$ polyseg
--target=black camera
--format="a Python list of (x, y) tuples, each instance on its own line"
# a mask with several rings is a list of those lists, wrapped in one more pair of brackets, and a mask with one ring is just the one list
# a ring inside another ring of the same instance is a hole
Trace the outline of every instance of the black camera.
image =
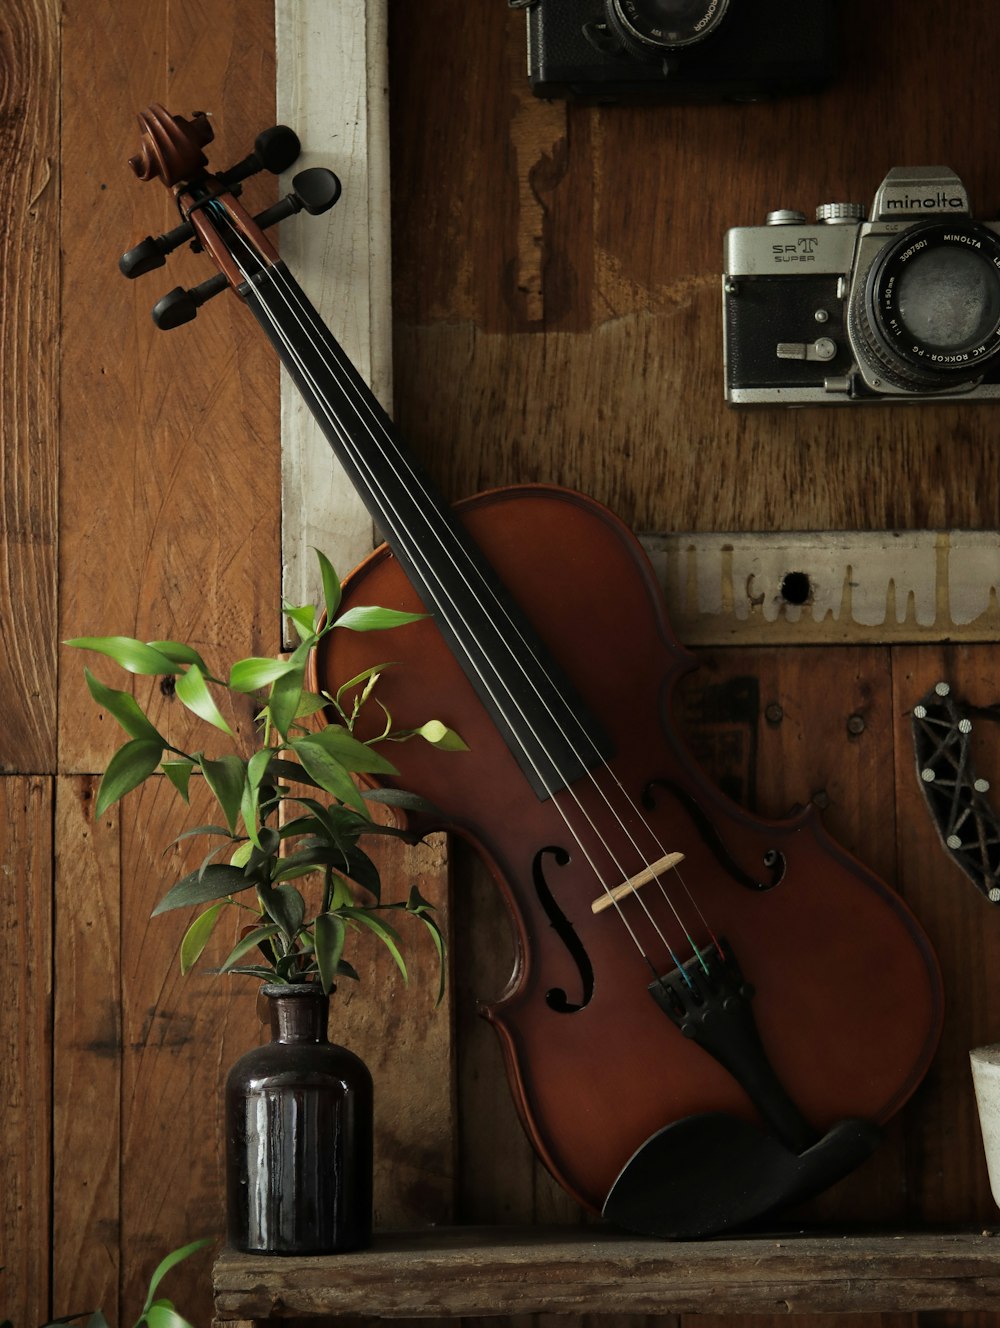
[(536, 96), (602, 103), (656, 101), (678, 102), (747, 101), (819, 90), (831, 80), (834, 70), (836, 0), (508, 0), (512, 7), (527, 8), (528, 79)]

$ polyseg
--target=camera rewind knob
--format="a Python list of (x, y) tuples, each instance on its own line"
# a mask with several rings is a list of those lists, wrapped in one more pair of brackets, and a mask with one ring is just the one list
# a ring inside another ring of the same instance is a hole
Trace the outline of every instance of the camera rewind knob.
[(816, 222), (832, 224), (852, 224), (865, 220), (865, 209), (863, 205), (855, 203), (824, 203), (816, 207)]
[(784, 209), (778, 209), (767, 212), (766, 219), (766, 225), (779, 225), (802, 224), (806, 221), (805, 214), (798, 210)]

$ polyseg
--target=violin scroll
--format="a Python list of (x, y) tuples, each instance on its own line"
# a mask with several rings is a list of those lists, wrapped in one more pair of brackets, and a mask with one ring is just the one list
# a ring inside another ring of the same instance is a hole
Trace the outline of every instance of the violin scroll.
[(167, 187), (173, 187), (204, 170), (209, 163), (202, 149), (214, 139), (214, 132), (206, 112), (196, 110), (190, 120), (172, 115), (159, 103), (154, 103), (137, 116), (143, 135), (139, 153), (128, 159), (129, 167), (140, 180), (148, 181), (159, 177)]

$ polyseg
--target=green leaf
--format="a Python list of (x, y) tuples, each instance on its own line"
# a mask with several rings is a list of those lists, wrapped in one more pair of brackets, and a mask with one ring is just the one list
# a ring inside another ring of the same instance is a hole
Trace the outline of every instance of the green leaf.
[(231, 669), (228, 685), (231, 689), (243, 693), (251, 693), (266, 687), (295, 667), (290, 661), (263, 657), (252, 657), (234, 663)]
[(220, 836), (226, 839), (231, 839), (232, 835), (226, 826), (211, 824), (203, 824), (188, 829), (177, 835), (168, 845), (168, 849), (174, 845), (190, 838), (202, 836)]
[(247, 763), (246, 776), (242, 793), (240, 810), (246, 832), (255, 845), (260, 847), (259, 830), (259, 812), (261, 784), (269, 770), (274, 754), (273, 749), (267, 748), (255, 753)]
[(284, 606), (284, 613), (292, 622), (301, 641), (307, 641), (316, 635), (316, 608), (311, 604), (299, 606)]
[(103, 637), (80, 637), (67, 640), (64, 644), (77, 648), (93, 650), (110, 658), (131, 673), (156, 676), (175, 674), (181, 671), (179, 666), (165, 654), (151, 646), (136, 639), (122, 636)]
[(367, 810), (356, 786), (342, 763), (330, 753), (325, 745), (318, 741), (320, 734), (305, 738), (297, 739), (292, 745), (304, 769), (323, 789), (368, 818)]
[(292, 885), (280, 884), (272, 888), (262, 887), (258, 889), (258, 898), (265, 911), (282, 930), (291, 943), (303, 925), (305, 917), (305, 903), (301, 894)]
[(367, 833), (371, 828), (370, 823), (352, 810), (338, 805), (327, 806), (312, 798), (303, 797), (291, 800), (311, 811), (313, 817), (301, 818), (286, 822), (282, 829), (282, 838), (286, 837), (290, 827), (297, 827), (291, 832), (296, 834), (313, 832), (327, 839), (346, 853), (347, 849), (354, 844), (361, 833)]
[(424, 910), (431, 905), (411, 909), (408, 904), (407, 909), (420, 919), (428, 930), (430, 934), (438, 956), (439, 974), (439, 981), (436, 1004), (440, 1004), (444, 995), (446, 983), (445, 944), (443, 935), (437, 922)]
[(177, 664), (193, 664), (199, 667), (206, 676), (210, 671), (202, 657), (194, 648), (187, 644), (170, 640), (149, 642), (149, 645)]
[(290, 664), (290, 668), (273, 682), (267, 708), (274, 725), (283, 738), (287, 738), (288, 733), (297, 715), (304, 684), (305, 665), (304, 661)]
[(403, 809), (436, 815), (442, 814), (436, 806), (418, 795), (402, 790), (390, 788), (363, 791), (363, 797), (367, 800)]
[(315, 920), (314, 929), (314, 940), (316, 960), (322, 988), (325, 994), (329, 994), (332, 989), (343, 951), (346, 934), (344, 921), (334, 913), (320, 913)]
[(347, 859), (347, 864), (342, 870), (350, 879), (373, 895), (377, 901), (380, 897), (380, 878), (378, 870), (371, 859), (359, 846), (355, 845), (348, 850)]
[(319, 549), (314, 549), (320, 569), (322, 579), (326, 612), (328, 624), (333, 623), (337, 611), (341, 603), (342, 591), (340, 580), (329, 559)]
[(404, 983), (408, 983), (407, 969), (398, 945), (399, 937), (395, 930), (368, 910), (361, 908), (344, 907), (340, 909), (341, 916), (347, 917), (368, 928), (383, 942), (393, 958), (403, 978)]
[(291, 783), (301, 783), (318, 789), (323, 787), (313, 779), (303, 767), (295, 762), (276, 757), (270, 762), (270, 772), (276, 778)]
[(192, 1325), (169, 1304), (156, 1303), (150, 1306), (140, 1320), (137, 1328), (144, 1322), (150, 1328), (192, 1328)]
[(406, 736), (412, 735), (421, 737), (430, 744), (444, 751), (469, 751), (468, 746), (456, 732), (437, 720), (430, 720), (416, 729), (410, 730)]
[(185, 934), (180, 947), (180, 970), (182, 975), (186, 975), (193, 967), (202, 954), (220, 915), (227, 905), (227, 901), (223, 900), (209, 907), (194, 920)]
[(191, 774), (195, 766), (195, 762), (185, 759), (163, 760), (160, 768), (177, 790), (185, 802), (189, 801), (189, 785)]
[(87, 685), (91, 695), (97, 704), (107, 710), (131, 737), (157, 739), (165, 746), (165, 741), (130, 693), (108, 687), (95, 677), (86, 667), (84, 671)]
[(303, 690), (296, 712), (295, 719), (302, 719), (318, 713), (328, 708), (329, 702), (319, 694)]
[(339, 763), (344, 769), (358, 773), (370, 773), (390, 775), (398, 774), (397, 770), (382, 754), (355, 738), (345, 729), (337, 725), (330, 725), (318, 732), (292, 742), (292, 750), (299, 754), (301, 742), (319, 746)]
[(176, 882), (154, 909), (151, 916), (155, 916), (171, 910), (193, 906), (224, 898), (248, 888), (253, 883), (247, 880), (242, 870), (227, 864), (212, 864), (202, 872), (195, 870)]
[(390, 629), (430, 617), (425, 613), (412, 613), (375, 606), (357, 606), (348, 610), (335, 622), (334, 626), (360, 632)]
[(279, 934), (283, 929), (276, 923), (269, 923), (255, 929), (240, 940), (234, 947), (222, 965), (220, 971), (225, 972), (234, 972), (234, 967), (245, 955), (258, 946), (261, 942), (269, 939)]
[(191, 665), (185, 673), (178, 677), (175, 686), (176, 695), (188, 709), (201, 718), (230, 736), (234, 736), (229, 726), (219, 711), (209, 691), (203, 674), (197, 665)]
[(96, 813), (99, 817), (111, 806), (155, 772), (160, 762), (164, 750), (159, 738), (137, 738), (125, 744), (114, 753), (102, 778), (97, 797)]
[(230, 857), (230, 864), (237, 867), (245, 868), (255, 847), (252, 841), (248, 840), (242, 843)]
[(153, 1303), (156, 1291), (163, 1278), (171, 1269), (194, 1253), (212, 1243), (211, 1238), (202, 1238), (178, 1248), (167, 1255), (155, 1269), (150, 1281), (147, 1297), (143, 1309), (144, 1314)]
[(225, 816), (231, 834), (235, 834), (237, 828), (246, 780), (246, 768), (242, 760), (234, 754), (228, 754), (216, 760), (201, 756), (200, 765), (209, 786), (216, 798)]
[[(393, 666), (392, 661), (382, 664), (371, 666), (344, 683), (337, 689), (336, 698), (339, 702), (343, 695), (353, 687), (378, 678), (383, 671)], [(366, 695), (368, 690), (366, 687)]]

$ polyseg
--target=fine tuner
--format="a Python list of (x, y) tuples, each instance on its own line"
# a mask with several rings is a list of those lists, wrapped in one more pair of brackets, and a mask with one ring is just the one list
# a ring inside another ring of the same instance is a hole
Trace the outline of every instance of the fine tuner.
[[(257, 135), (254, 151), (227, 171), (210, 176), (204, 171), (207, 161), (199, 149), (215, 137), (206, 113), (195, 112), (191, 120), (182, 122), (188, 134), (189, 168), (192, 172), (187, 189), (200, 187), (203, 194), (194, 205), (200, 209), (224, 193), (238, 198), (244, 180), (265, 170), (276, 176), (289, 168), (300, 155), (301, 145), (297, 134), (287, 126), (275, 125)], [(262, 231), (304, 210), (315, 216), (332, 209), (341, 195), (341, 182), (331, 170), (315, 166), (297, 173), (292, 179), (292, 192), (252, 219)], [(203, 246), (190, 219), (190, 207), (182, 224), (158, 236), (148, 236), (121, 256), (118, 269), (131, 280), (165, 265), (167, 255), (190, 240), (193, 251), (200, 252)], [(227, 288), (232, 282), (221, 272), (190, 289), (174, 288), (153, 305), (152, 318), (159, 329), (167, 330), (193, 320), (202, 304)], [(129, 159), (129, 166), (140, 179), (165, 178), (165, 163), (148, 137), (140, 153)], [(155, 115), (155, 107), (144, 113), (147, 118)]]

